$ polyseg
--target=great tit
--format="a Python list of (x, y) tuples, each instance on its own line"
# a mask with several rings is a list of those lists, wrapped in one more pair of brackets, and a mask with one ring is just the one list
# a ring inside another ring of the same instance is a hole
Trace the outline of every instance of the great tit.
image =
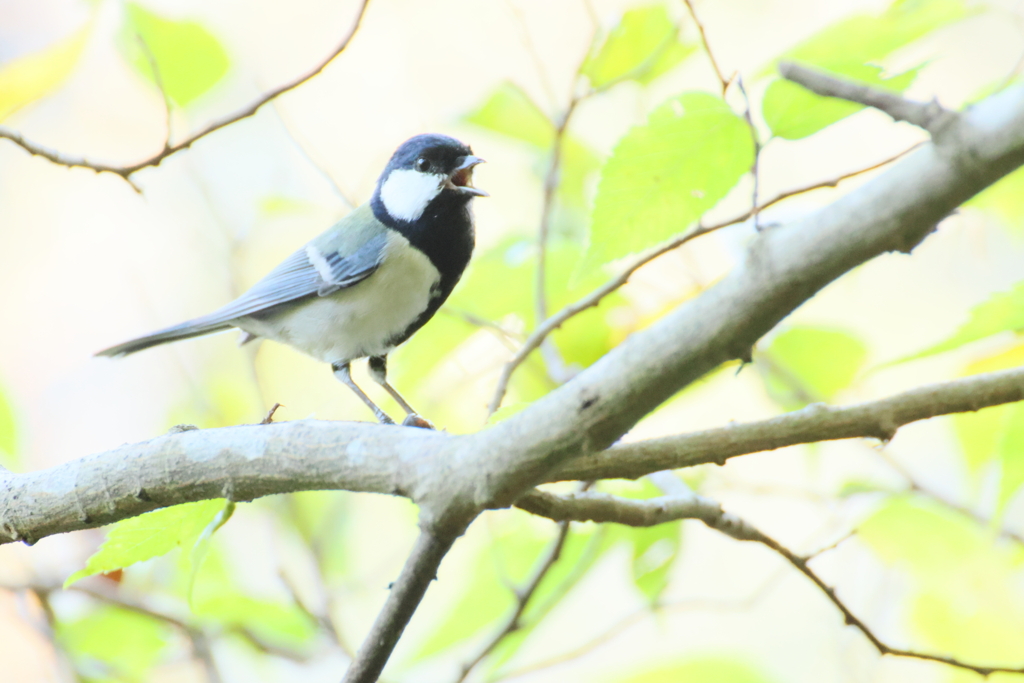
[(239, 298), (209, 314), (100, 351), (97, 356), (119, 357), (161, 344), (235, 328), (244, 332), (240, 344), (262, 337), (286, 344), (331, 365), (334, 375), (360, 397), (381, 423), (395, 424), (351, 379), (350, 362), (368, 356), (370, 376), (382, 386), (407, 413), (403, 425), (429, 426), (386, 380), (386, 356), (423, 326), (447, 299), (467, 266), (474, 247), (474, 229), (469, 200), (487, 193), (472, 186), (473, 167), (483, 162), (468, 146), (448, 136), (428, 134), (411, 138), (397, 149), (379, 178), (372, 198), (284, 261)]

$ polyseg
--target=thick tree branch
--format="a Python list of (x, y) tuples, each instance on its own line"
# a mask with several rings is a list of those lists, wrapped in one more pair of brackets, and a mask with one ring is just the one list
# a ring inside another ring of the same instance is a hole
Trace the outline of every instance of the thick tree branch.
[[(411, 495), (418, 473), (443, 465), (444, 452), (462, 437), (361, 423), (319, 422), (311, 420), (174, 433), (46, 470), (27, 474), (0, 473), (0, 542), (33, 541), (51, 534), (99, 526), (163, 506), (221, 496), (230, 485), (237, 500), (300, 490), (335, 489)], [(839, 408), (818, 404), (767, 420), (622, 445), (568, 461), (545, 477), (546, 481), (637, 478), (657, 471), (723, 461), (731, 457), (803, 443), (862, 437), (888, 439), (904, 424), (946, 414), (970, 411), (1024, 399), (1024, 367), (922, 387), (881, 400)]]
[(549, 481), (566, 480), (590, 480), (612, 478), (638, 478), (653, 472), (710, 463), (723, 464), (728, 458), (800, 444), (861, 437), (891, 440), (902, 425), (938, 416), (978, 410), (987, 407), (1024, 400), (1024, 368), (1015, 368), (917, 388), (885, 399), (842, 407), (814, 404), (803, 409), (758, 422), (737, 424), (681, 435), (619, 445), (589, 456), (570, 459), (548, 477)]
[(199, 140), (216, 131), (253, 115), (266, 104), (318, 75), (338, 56), (346, 49), (358, 30), (370, 0), (361, 0), (356, 17), (347, 34), (335, 50), (309, 72), (266, 93), (233, 114), (208, 124), (205, 128), (178, 143), (171, 145), (166, 140), (162, 150), (148, 158), (134, 164), (121, 166), (92, 162), (85, 158), (66, 155), (25, 139), (20, 133), (0, 127), (0, 138), (8, 139), (33, 155), (40, 156), (55, 164), (71, 168), (76, 167), (86, 168), (99, 173), (109, 173), (119, 176), (131, 184), (134, 189), (139, 190), (131, 178), (133, 174), (145, 168), (159, 166), (166, 158), (190, 147)]
[(402, 494), (418, 475), (422, 462), (429, 462), (434, 448), (447, 440), (443, 434), (407, 429), (381, 429), (370, 423), (321, 422), (309, 420), (205, 430), (176, 431), (143, 443), (126, 446), (45, 470), (22, 474), (0, 473), (0, 544), (20, 540), (30, 543), (51, 534), (101, 526), (164, 506), (222, 496), (230, 488), (234, 500), (250, 500), (260, 496), (301, 490), (332, 489)]
[(779, 72), (785, 78), (798, 84), (819, 95), (838, 98), (875, 108), (887, 114), (897, 121), (905, 121), (922, 128), (935, 136), (957, 115), (941, 107), (936, 101), (922, 103), (908, 100), (894, 93), (870, 86), (841, 79), (823, 72), (794, 63), (784, 61), (779, 64)]
[(540, 491), (532, 491), (517, 502), (516, 506), (535, 514), (558, 521), (582, 521), (609, 522), (635, 526), (650, 526), (680, 519), (699, 519), (710, 527), (740, 541), (753, 541), (766, 546), (782, 556), (817, 586), (843, 615), (846, 623), (858, 629), (881, 654), (932, 661), (967, 670), (986, 676), (997, 672), (1024, 673), (1024, 667), (983, 666), (964, 662), (955, 658), (892, 647), (883, 642), (838, 596), (837, 592), (809, 567), (809, 558), (801, 557), (739, 517), (723, 511), (716, 502), (694, 494), (686, 496), (669, 496), (642, 500), (628, 499), (605, 494), (588, 492), (565, 495), (558, 495)]

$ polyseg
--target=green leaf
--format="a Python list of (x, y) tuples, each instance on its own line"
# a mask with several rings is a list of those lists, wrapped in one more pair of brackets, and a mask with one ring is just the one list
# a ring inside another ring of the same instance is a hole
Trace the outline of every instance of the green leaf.
[(224, 499), (213, 499), (159, 509), (139, 516), (121, 521), (111, 527), (103, 544), (88, 560), (85, 568), (71, 575), (64, 583), (65, 588), (81, 578), (126, 567), (139, 562), (163, 555), (178, 547), (191, 548), (203, 531), (225, 506)]
[(868, 349), (860, 339), (842, 330), (804, 326), (793, 326), (775, 336), (760, 355), (759, 368), (763, 371), (769, 393), (782, 405), (789, 410), (797, 409), (809, 403), (831, 401), (841, 391), (849, 386), (863, 368)]
[(995, 294), (986, 301), (971, 309), (969, 319), (951, 337), (919, 352), (892, 362), (894, 364), (918, 359), (952, 350), (981, 339), (1009, 331), (1024, 332), (1024, 281), (1018, 283), (1009, 291)]
[(0, 122), (22, 107), (43, 97), (58, 87), (70, 75), (80, 56), (90, 33), (92, 22), (90, 21), (86, 26), (67, 37), (37, 52), (17, 58), (0, 67)]
[(771, 679), (757, 669), (739, 659), (733, 659), (720, 657), (702, 657), (676, 664), (649, 670), (641, 673), (628, 675), (624, 678), (612, 679), (619, 683), (769, 683)]
[(996, 216), (1009, 232), (1017, 237), (1024, 237), (1024, 169), (1017, 169), (967, 202), (966, 206), (976, 208)]
[(620, 21), (610, 32), (603, 43), (587, 60), (580, 71), (589, 78), (593, 89), (602, 89), (623, 79), (633, 79), (646, 83), (669, 70), (692, 52), (694, 47), (680, 43), (677, 38), (678, 28), (669, 17), (666, 6), (659, 4), (630, 9), (624, 13)]
[[(962, 0), (903, 0), (895, 2), (881, 15), (857, 15), (836, 23), (821, 31), (783, 55), (780, 59), (795, 61), (901, 93), (915, 79), (917, 68), (884, 80), (877, 63), (889, 54), (923, 37), (934, 30), (965, 18), (970, 14)], [(794, 84), (780, 79), (769, 84), (762, 105), (764, 119), (775, 135), (789, 139), (805, 137), (861, 109), (860, 105), (814, 95)]]
[(710, 94), (691, 92), (672, 98), (655, 109), (645, 125), (634, 128), (621, 139), (603, 170), (593, 211), (589, 249), (579, 272), (589, 272), (614, 259), (648, 248), (684, 230), (721, 199), (751, 167), (754, 152), (751, 134), (744, 120), (734, 114), (723, 100)]
[(466, 116), (464, 120), (489, 130), (529, 144), (541, 150), (549, 149), (554, 140), (555, 133), (554, 126), (548, 118), (526, 94), (517, 85), (507, 82), (501, 84), (479, 108)]
[[(762, 101), (762, 114), (773, 135), (787, 139), (794, 140), (806, 137), (864, 108), (865, 106), (836, 98), (819, 96), (788, 80), (776, 79), (769, 84)], [(916, 77), (919, 69), (913, 69), (898, 75), (883, 78), (881, 68), (869, 65), (854, 64), (834, 67), (830, 71), (845, 78), (898, 93), (906, 89)]]
[(84, 672), (100, 669), (111, 674), (114, 680), (134, 683), (150, 680), (148, 674), (166, 649), (170, 635), (167, 625), (157, 619), (128, 610), (109, 606), (101, 606), (80, 619), (59, 622), (56, 630), (59, 641), (74, 659), (78, 668)]
[[(165, 18), (136, 3), (127, 3), (126, 8), (126, 20), (120, 36), (119, 45), (123, 55), (139, 74), (153, 82), (157, 82), (147, 51), (156, 62), (160, 82), (166, 95), (178, 106), (184, 107), (211, 89), (228, 72), (229, 58), (219, 41), (200, 23), (188, 20), (180, 21)], [(140, 38), (145, 47), (139, 44)]]

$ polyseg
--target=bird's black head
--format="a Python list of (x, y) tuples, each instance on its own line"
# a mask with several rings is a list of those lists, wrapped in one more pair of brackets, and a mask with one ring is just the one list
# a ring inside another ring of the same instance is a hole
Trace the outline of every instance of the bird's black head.
[(461, 209), (473, 196), (487, 196), (486, 192), (472, 187), (472, 170), (482, 159), (474, 156), (468, 146), (451, 137), (435, 134), (425, 134), (413, 137), (399, 147), (380, 176), (372, 202), (374, 211), (378, 219), (393, 227), (399, 224), (417, 223), (426, 214), (447, 213), (456, 208)]

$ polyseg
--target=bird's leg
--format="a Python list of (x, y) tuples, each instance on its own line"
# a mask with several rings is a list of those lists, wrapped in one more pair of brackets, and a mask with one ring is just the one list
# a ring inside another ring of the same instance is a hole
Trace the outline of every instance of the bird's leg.
[(371, 378), (385, 389), (407, 414), (402, 424), (406, 426), (413, 426), (434, 429), (433, 425), (427, 420), (419, 416), (404, 398), (387, 382), (386, 377), (387, 368), (386, 363), (386, 356), (369, 357), (368, 365)]
[(350, 362), (336, 362), (331, 364), (335, 377), (347, 386), (372, 410), (378, 420), (382, 424), (395, 424), (393, 420), (378, 407), (355, 383), (351, 377), (350, 370)]

